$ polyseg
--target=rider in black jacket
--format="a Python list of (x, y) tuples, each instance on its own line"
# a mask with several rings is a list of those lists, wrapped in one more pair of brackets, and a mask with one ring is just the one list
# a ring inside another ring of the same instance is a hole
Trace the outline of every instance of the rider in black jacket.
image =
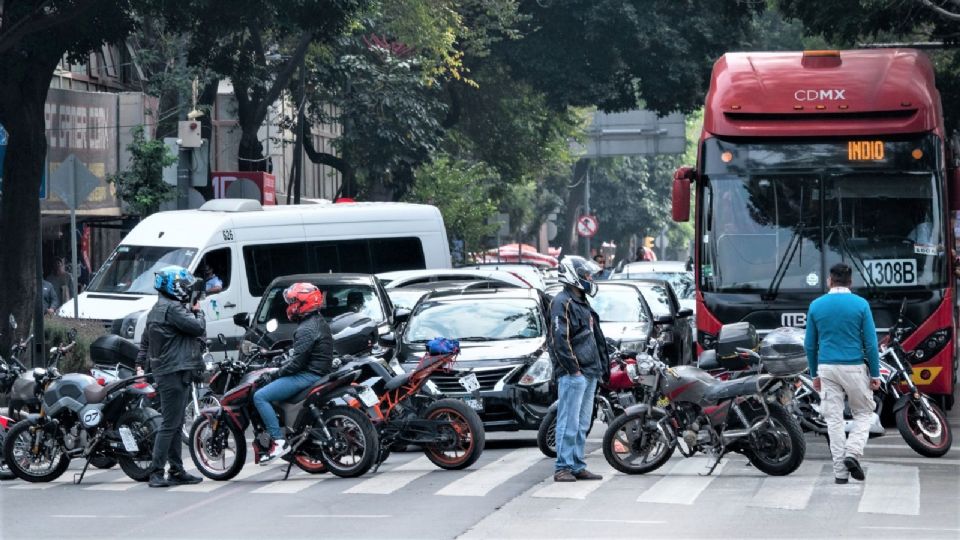
[[(153, 376), (160, 396), (162, 419), (162, 424), (157, 433), (153, 450), (153, 469), (149, 482), (149, 487), (166, 487), (174, 485), (199, 483), (202, 479), (185, 472), (181, 456), (181, 433), (189, 385), (195, 371), (196, 363), (202, 352), (200, 338), (205, 332), (205, 318), (197, 302), (188, 308), (192, 295), (197, 289), (198, 282), (186, 269), (179, 267), (168, 267), (157, 273), (154, 286), (159, 292), (159, 299), (148, 315), (137, 358), (138, 374), (146, 365)], [(168, 462), (170, 466), (169, 475), (164, 479), (164, 468)]]
[(331, 372), (334, 353), (333, 339), (330, 328), (319, 312), (323, 302), (322, 292), (314, 285), (307, 283), (296, 283), (284, 290), (283, 297), (288, 304), (287, 315), (290, 320), (300, 322), (294, 334), (294, 342), (288, 359), (278, 371), (263, 375), (258, 383), (259, 388), (254, 395), (254, 402), (267, 430), (274, 442), (269, 452), (259, 463), (263, 465), (289, 452), (275, 412), (271, 403), (288, 399), (314, 384), (323, 376)]

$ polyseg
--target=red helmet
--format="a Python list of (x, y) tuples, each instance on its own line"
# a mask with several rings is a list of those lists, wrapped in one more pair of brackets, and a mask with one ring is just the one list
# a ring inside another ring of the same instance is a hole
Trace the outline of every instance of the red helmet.
[(309, 314), (320, 310), (323, 302), (323, 294), (315, 285), (308, 283), (295, 283), (284, 290), (283, 297), (288, 306), (286, 310), (287, 317), (291, 321), (296, 321)]

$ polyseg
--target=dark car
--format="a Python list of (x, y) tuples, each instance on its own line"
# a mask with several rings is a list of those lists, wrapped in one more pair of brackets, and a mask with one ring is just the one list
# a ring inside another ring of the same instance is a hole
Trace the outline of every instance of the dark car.
[(647, 303), (655, 320), (663, 321), (660, 325), (664, 344), (663, 353), (669, 364), (674, 365), (684, 365), (693, 363), (695, 356), (695, 344), (692, 339), (691, 324), (692, 310), (681, 306), (676, 294), (668, 281), (659, 279), (645, 279), (643, 280), (618, 280), (612, 283), (632, 285), (637, 288), (643, 296)]
[[(553, 382), (552, 365), (547, 349), (546, 298), (538, 289), (509, 288), (505, 289), (476, 289), (437, 291), (424, 296), (415, 307), (398, 340), (396, 358), (405, 370), (409, 370), (423, 358), (427, 342), (436, 337), (458, 339), (462, 348), (453, 373), (432, 376), (426, 388), (448, 396), (463, 399), (480, 413), (487, 431), (537, 429), (541, 420), (556, 397), (556, 388)], [(480, 383), (480, 399), (476, 400), (464, 390), (458, 379), (473, 372)]]
[[(343, 325), (353, 324), (358, 318), (349, 315), (358, 315), (376, 322), (378, 336), (383, 336), (392, 332), (395, 318), (393, 305), (382, 286), (373, 274), (326, 273), (322, 274), (303, 274), (278, 277), (267, 286), (256, 311), (252, 314), (240, 313), (234, 317), (235, 322), (248, 328), (241, 346), (241, 355), (248, 355), (254, 346), (269, 348), (282, 342), (291, 341), (297, 323), (290, 322), (286, 315), (287, 305), (282, 296), (282, 291), (294, 283), (305, 282), (315, 284), (324, 293), (324, 301), (321, 313), (331, 326), (331, 330), (336, 334)], [(280, 325), (276, 331), (267, 335), (265, 324), (272, 319), (276, 319)], [(341, 353), (351, 353), (354, 351), (337, 351)]]

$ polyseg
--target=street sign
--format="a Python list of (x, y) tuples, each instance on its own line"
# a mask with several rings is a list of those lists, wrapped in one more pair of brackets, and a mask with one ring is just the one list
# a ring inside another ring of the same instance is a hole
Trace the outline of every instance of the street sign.
[(101, 185), (101, 180), (95, 175), (74, 155), (70, 154), (59, 167), (50, 177), (49, 182), (51, 191), (57, 195), (69, 208), (75, 209), (97, 188)]
[(597, 234), (599, 227), (598, 219), (592, 215), (582, 215), (577, 221), (577, 232), (580, 237), (591, 238)]

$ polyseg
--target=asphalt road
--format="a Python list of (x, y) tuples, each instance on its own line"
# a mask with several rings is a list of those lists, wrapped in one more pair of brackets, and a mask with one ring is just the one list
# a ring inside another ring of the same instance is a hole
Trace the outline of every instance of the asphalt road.
[[(97, 471), (80, 485), (72, 485), (73, 468), (56, 483), (35, 485), (13, 480), (0, 484), (0, 535), (3, 539), (70, 538), (418, 538), (747, 538), (844, 537), (861, 538), (960, 538), (960, 451), (955, 449), (940, 459), (924, 459), (908, 448), (893, 428), (886, 436), (871, 440), (864, 460), (867, 482), (833, 485), (828, 448), (822, 439), (808, 437), (807, 459), (799, 471), (785, 478), (770, 478), (749, 467), (741, 456), (730, 457), (712, 477), (700, 476), (705, 460), (673, 458), (658, 472), (641, 476), (613, 474), (598, 451), (599, 441), (592, 438), (588, 445), (590, 467), (605, 475), (603, 482), (552, 483), (552, 461), (539, 454), (530, 434), (489, 434), (488, 446), (479, 462), (466, 471), (441, 471), (418, 452), (394, 453), (377, 474), (349, 480), (323, 475), (311, 476), (297, 470), (284, 482), (280, 466), (260, 467), (248, 465), (237, 480), (160, 490), (130, 481), (119, 470)], [(954, 411), (950, 421), (960, 428), (960, 416)]]

